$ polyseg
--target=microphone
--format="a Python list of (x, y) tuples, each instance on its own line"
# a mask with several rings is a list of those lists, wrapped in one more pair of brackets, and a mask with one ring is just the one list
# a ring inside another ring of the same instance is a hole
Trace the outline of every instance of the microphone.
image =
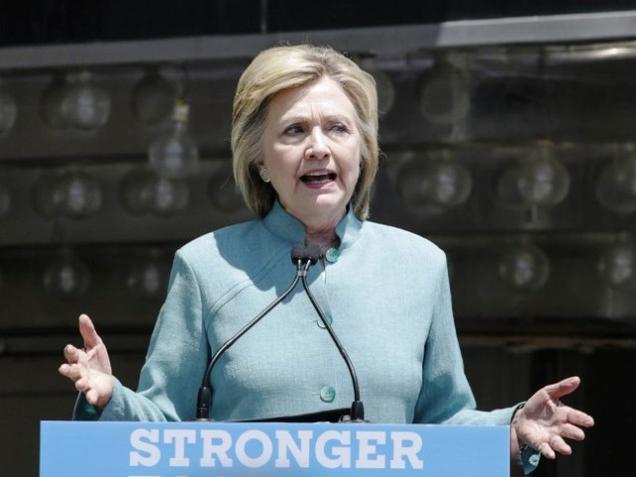
[(213, 389), (208, 385), (212, 370), (219, 359), (230, 347), (248, 331), (291, 293), (296, 286), (300, 278), (306, 276), (309, 267), (317, 262), (320, 256), (320, 249), (316, 246), (307, 246), (299, 245), (292, 249), (291, 257), (292, 261), (296, 266), (296, 275), (287, 289), (281, 296), (277, 298), (222, 345), (213, 356), (208, 365), (204, 374), (197, 398), (196, 420), (206, 421), (210, 419), (210, 412), (213, 399)]
[(306, 281), (307, 270), (318, 261), (322, 254), (319, 246), (311, 244), (305, 245), (297, 245), (292, 250), (292, 262), (300, 264), (302, 262), (307, 261), (308, 265), (304, 273), (300, 275), (301, 282), (313, 306), (339, 352), (346, 364), (351, 378), (354, 394), (354, 401), (352, 402), (350, 415), (341, 417), (340, 421), (357, 422), (365, 422), (364, 415), (364, 406), (360, 398), (359, 383), (353, 364), (347, 352), (335, 333), (330, 323), (325, 317), (323, 312), (311, 291)]
[(354, 396), (349, 415), (342, 416), (340, 422), (367, 422), (364, 418), (364, 406), (360, 398), (359, 383), (353, 364), (347, 352), (335, 333), (331, 325), (325, 316), (313, 294), (312, 294), (306, 281), (306, 274), (300, 276), (303, 286), (314, 308), (346, 364), (352, 381)]
[(295, 416), (280, 417), (268, 419), (244, 420), (238, 422), (268, 421), (275, 422), (313, 422), (317, 421), (342, 422), (364, 422), (364, 406), (360, 399), (359, 384), (353, 365), (346, 351), (328, 322), (308, 286), (306, 280), (307, 272), (312, 265), (316, 264), (321, 256), (320, 248), (315, 245), (298, 245), (293, 247), (291, 254), (292, 263), (296, 266), (296, 275), (285, 292), (245, 325), (219, 348), (210, 361), (203, 377), (201, 386), (198, 393), (197, 402), (196, 421), (209, 421), (211, 406), (213, 399), (213, 391), (208, 385), (212, 370), (222, 355), (239, 339), (292, 292), (300, 279), (311, 302), (346, 364), (353, 384), (354, 396), (349, 415), (345, 414), (349, 409), (338, 409)]
[(297, 265), (299, 260), (303, 263), (310, 261), (310, 266), (316, 264), (321, 256), (321, 251), (319, 246), (311, 244), (306, 245), (297, 245), (292, 248), (291, 256), (292, 264)]

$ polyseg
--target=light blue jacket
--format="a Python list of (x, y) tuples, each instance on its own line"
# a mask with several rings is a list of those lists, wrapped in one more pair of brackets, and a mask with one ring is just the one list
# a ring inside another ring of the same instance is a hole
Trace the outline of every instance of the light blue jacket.
[[(464, 371), (454, 325), (445, 257), (442, 251), (426, 239), (403, 230), (358, 219), (350, 210), (335, 229), (341, 241), (338, 249), (329, 250), (323, 264), (314, 266), (309, 275), (310, 288), (332, 321), (333, 328), (348, 351), (358, 374), (368, 421), (390, 423), (440, 423), (488, 425), (509, 424), (514, 407), (487, 412), (478, 411)], [(116, 380), (112, 399), (100, 415), (101, 420), (191, 420), (195, 414), (197, 391), (210, 356), (226, 340), (286, 289), (296, 273), (289, 256), (293, 245), (304, 242), (304, 226), (277, 203), (265, 219), (234, 225), (205, 235), (184, 246), (176, 253), (167, 297), (159, 315), (136, 393)], [(211, 380), (215, 394), (212, 413), (216, 420), (259, 418), (308, 413), (350, 406), (353, 398), (352, 385), (345, 364), (316, 315), (300, 284), (293, 294), (235, 344), (216, 365)], [(90, 408), (80, 399), (74, 413), (76, 418), (91, 418)]]

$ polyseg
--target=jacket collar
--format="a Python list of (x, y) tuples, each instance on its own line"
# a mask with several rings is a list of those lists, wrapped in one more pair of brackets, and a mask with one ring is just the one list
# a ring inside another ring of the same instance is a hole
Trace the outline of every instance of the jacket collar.
[[(265, 227), (273, 234), (293, 244), (303, 243), (305, 235), (305, 227), (298, 219), (293, 216), (276, 200), (271, 210), (263, 220)], [(340, 240), (340, 249), (341, 251), (352, 245), (358, 238), (363, 222), (355, 216), (350, 205), (348, 205), (346, 213), (336, 226), (336, 233)]]

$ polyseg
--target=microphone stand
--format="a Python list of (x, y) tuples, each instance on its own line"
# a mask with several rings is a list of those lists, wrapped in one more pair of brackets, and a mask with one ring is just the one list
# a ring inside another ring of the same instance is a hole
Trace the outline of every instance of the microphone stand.
[(364, 407), (360, 397), (359, 385), (356, 373), (351, 360), (328, 320), (325, 317), (313, 294), (306, 283), (306, 274), (300, 277), (303, 286), (313, 306), (331, 337), (346, 364), (350, 374), (353, 385), (354, 397), (351, 407), (351, 412), (349, 416), (343, 416), (341, 422), (366, 422), (364, 418)]
[[(210, 409), (213, 398), (213, 390), (208, 385), (213, 367), (223, 354), (239, 339), (291, 293), (300, 280), (313, 306), (346, 364), (350, 374), (353, 385), (354, 396), (349, 415), (345, 414), (348, 409), (339, 409), (323, 412), (267, 419), (264, 421), (279, 422), (308, 422), (317, 420), (333, 422), (337, 421), (342, 422), (366, 422), (364, 418), (364, 407), (360, 398), (359, 383), (351, 360), (307, 285), (306, 276), (310, 267), (317, 262), (320, 255), (318, 247), (312, 246), (305, 246), (292, 249), (292, 262), (296, 264), (296, 275), (286, 291), (272, 302), (260, 313), (245, 325), (218, 349), (210, 361), (202, 380), (197, 399), (196, 421), (210, 421)], [(239, 422), (253, 422), (256, 420), (244, 420)]]
[(213, 397), (213, 391), (208, 384), (213, 367), (222, 355), (226, 351), (241, 337), (290, 294), (296, 286), (301, 277), (304, 278), (313, 261), (307, 260), (305, 263), (299, 258), (296, 263), (297, 267), (296, 276), (288, 288), (281, 296), (277, 298), (255, 317), (245, 325), (233, 336), (224, 343), (216, 352), (210, 361), (204, 374), (201, 386), (198, 392), (197, 405), (196, 420), (200, 420), (205, 421), (209, 420), (210, 407)]

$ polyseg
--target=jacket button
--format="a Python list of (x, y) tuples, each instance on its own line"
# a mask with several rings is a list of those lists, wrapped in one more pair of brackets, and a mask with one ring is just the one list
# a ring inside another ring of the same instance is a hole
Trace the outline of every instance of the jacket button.
[(331, 386), (325, 386), (321, 388), (320, 393), (320, 397), (323, 402), (332, 402), (335, 398), (335, 389)]
[[(326, 329), (326, 327), (323, 322), (319, 317), (318, 320), (316, 322), (319, 328), (324, 329)], [(330, 314), (326, 314), (325, 317), (326, 321), (331, 325), (333, 323), (333, 319), (331, 315)]]
[(336, 248), (329, 248), (326, 252), (325, 257), (327, 261), (331, 263), (335, 263), (338, 259), (340, 254), (339, 250)]

